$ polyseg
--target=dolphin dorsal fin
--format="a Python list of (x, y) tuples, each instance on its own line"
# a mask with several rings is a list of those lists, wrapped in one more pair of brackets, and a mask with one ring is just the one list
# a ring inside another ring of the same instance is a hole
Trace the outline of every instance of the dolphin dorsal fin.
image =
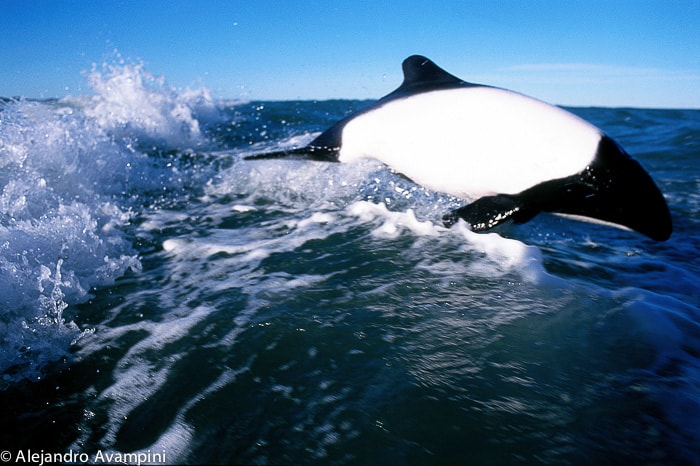
[(393, 92), (385, 97), (389, 98), (404, 97), (409, 95), (436, 90), (448, 89), (462, 87), (476, 86), (476, 84), (469, 83), (447, 72), (435, 64), (432, 60), (420, 55), (412, 55), (405, 59), (402, 64), (404, 79), (401, 85)]
[(449, 84), (460, 84), (465, 81), (447, 72), (435, 64), (432, 60), (420, 55), (412, 55), (404, 60), (402, 64), (404, 79), (402, 86), (408, 86), (434, 84), (434, 85)]

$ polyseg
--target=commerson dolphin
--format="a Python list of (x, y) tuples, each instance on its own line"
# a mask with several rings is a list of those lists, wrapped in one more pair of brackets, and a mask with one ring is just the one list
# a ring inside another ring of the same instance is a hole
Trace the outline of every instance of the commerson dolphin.
[(425, 57), (414, 55), (403, 61), (403, 83), (395, 90), (368, 107), (339, 121), (304, 147), (255, 155), (246, 159), (267, 159), (285, 157), (299, 157), (319, 161), (348, 162), (368, 158), (375, 159), (415, 182), (436, 191), (474, 201), (445, 215), (443, 221), (447, 228), (463, 218), (475, 232), (487, 230), (507, 220), (523, 224), (542, 211), (588, 217), (630, 228), (658, 241), (668, 240), (672, 231), (671, 217), (665, 199), (648, 173), (613, 140), (595, 126), (560, 108), (509, 90), (466, 82), (448, 73)]

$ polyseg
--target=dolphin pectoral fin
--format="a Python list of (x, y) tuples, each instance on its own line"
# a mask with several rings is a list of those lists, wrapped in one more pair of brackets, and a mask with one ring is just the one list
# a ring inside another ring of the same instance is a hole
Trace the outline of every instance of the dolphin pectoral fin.
[(510, 195), (500, 194), (498, 195), (482, 197), (471, 203), (450, 212), (443, 217), (443, 224), (448, 228), (455, 224), (459, 219), (465, 220), (471, 227), (472, 231), (479, 232), (490, 229), (508, 220), (512, 220), (516, 223), (523, 223), (528, 221), (540, 212), (534, 208), (525, 206), (517, 195)]

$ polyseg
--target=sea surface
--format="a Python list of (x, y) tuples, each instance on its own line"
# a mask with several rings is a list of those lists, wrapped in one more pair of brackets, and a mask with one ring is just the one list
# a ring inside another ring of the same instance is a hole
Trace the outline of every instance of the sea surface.
[(370, 103), (366, 101), (227, 101), (213, 98), (207, 89), (175, 89), (137, 63), (116, 63), (94, 68), (87, 76), (91, 92), (55, 100), (0, 99), (0, 383), (0, 449), (14, 460), (32, 453), (82, 455), (95, 462), (108, 455), (142, 454), (146, 462), (230, 464), (700, 464), (700, 110), (570, 108), (620, 142), (651, 174), (667, 198), (675, 229), (668, 242), (655, 242), (631, 231), (544, 214), (523, 225), (506, 225), (488, 234), (474, 234), (462, 222), (449, 230), (440, 225), (442, 214), (466, 202), (418, 186), (375, 162), (343, 164), (285, 160), (243, 161), (245, 155), (304, 144), (339, 118)]

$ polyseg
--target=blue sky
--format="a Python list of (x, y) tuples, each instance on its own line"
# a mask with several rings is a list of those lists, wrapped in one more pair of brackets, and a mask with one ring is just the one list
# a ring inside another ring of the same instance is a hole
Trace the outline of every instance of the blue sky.
[(85, 75), (93, 66), (116, 61), (115, 49), (125, 61), (142, 61), (149, 72), (164, 77), (172, 88), (209, 88), (216, 97), (238, 99), (271, 99), (379, 98), (401, 83), (400, 62), (407, 56), (419, 52), (465, 80), (509, 88), (561, 105), (583, 105), (700, 108), (700, 0), (571, 1), (563, 0), (438, 1), (410, 0), (400, 2), (324, 0), (282, 1), (252, 0), (207, 1), (123, 0), (0, 0), (0, 96), (53, 97), (90, 93)]

